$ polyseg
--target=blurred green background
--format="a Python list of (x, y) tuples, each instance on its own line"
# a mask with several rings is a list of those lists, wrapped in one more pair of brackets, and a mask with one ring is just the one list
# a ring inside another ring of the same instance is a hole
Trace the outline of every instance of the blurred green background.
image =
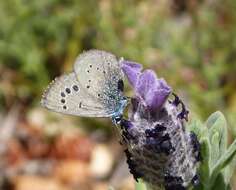
[[(13, 106), (17, 104), (23, 107), (22, 117), (32, 110), (39, 107), (39, 102), (43, 91), (52, 79), (64, 72), (71, 70), (76, 56), (84, 50), (93, 48), (106, 50), (126, 59), (142, 63), (144, 67), (154, 69), (159, 77), (163, 77), (184, 100), (190, 110), (190, 118), (198, 117), (204, 120), (214, 111), (221, 110), (227, 118), (230, 134), (233, 139), (236, 135), (236, 26), (236, 0), (230, 0), (121, 0), (39, 0), (0, 0), (0, 109), (3, 114), (7, 113)], [(103, 120), (95, 121), (82, 120), (82, 125), (104, 126), (110, 125)]]

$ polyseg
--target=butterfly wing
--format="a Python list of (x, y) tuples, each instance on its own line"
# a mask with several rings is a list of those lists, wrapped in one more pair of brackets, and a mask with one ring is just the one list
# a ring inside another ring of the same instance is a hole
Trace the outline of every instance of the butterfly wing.
[(66, 114), (82, 116), (91, 117), (110, 117), (111, 113), (105, 108), (103, 104), (99, 103), (94, 97), (90, 95), (83, 89), (78, 81), (74, 72), (64, 75), (57, 78), (49, 85), (47, 89), (44, 93), (41, 102), (42, 106), (47, 108), (53, 111)]
[(123, 73), (120, 66), (118, 59), (112, 54), (104, 51), (98, 50), (89, 50), (89, 51), (82, 53), (77, 59), (74, 65), (74, 69), (77, 78), (82, 88), (86, 89), (88, 93), (94, 97), (112, 112), (116, 112), (115, 111), (119, 105), (120, 101), (123, 97)]

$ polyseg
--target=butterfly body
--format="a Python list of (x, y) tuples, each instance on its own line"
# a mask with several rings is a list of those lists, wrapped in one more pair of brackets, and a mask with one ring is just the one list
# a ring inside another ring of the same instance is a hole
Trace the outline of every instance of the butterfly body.
[(121, 117), (127, 104), (127, 98), (123, 94), (123, 73), (120, 67), (120, 63), (114, 55), (105, 51), (95, 50), (91, 50), (81, 54), (77, 59), (74, 65), (74, 71), (68, 74), (65, 74), (57, 78), (49, 85), (42, 98), (41, 103), (44, 107), (56, 112), (73, 115), (88, 117), (111, 117), (113, 121), (117, 117)]

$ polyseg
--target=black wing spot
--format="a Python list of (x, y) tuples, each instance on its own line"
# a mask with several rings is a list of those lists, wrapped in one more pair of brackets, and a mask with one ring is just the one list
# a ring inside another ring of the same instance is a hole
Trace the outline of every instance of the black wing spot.
[(79, 89), (80, 88), (76, 85), (73, 85), (73, 87), (74, 91), (78, 91)]
[(103, 71), (104, 74), (107, 74), (105, 73), (107, 72)]
[(88, 82), (91, 82), (91, 80), (88, 80)]
[(64, 92), (61, 92), (61, 97), (65, 97), (66, 96)]
[(87, 84), (87, 88), (90, 88), (89, 84), (88, 86)]
[(67, 106), (63, 106), (63, 109), (67, 109)]
[(92, 65), (89, 65), (90, 68), (92, 68)]
[(97, 69), (98, 70), (99, 70), (98, 66)]
[(65, 90), (68, 94), (71, 93), (71, 90), (68, 88), (65, 89)]
[(65, 104), (63, 103), (65, 103), (65, 99), (61, 99), (61, 103)]
[(98, 97), (102, 96), (100, 95), (102, 94), (98, 94)]
[(89, 71), (91, 70), (87, 70), (87, 73), (91, 72)]
[(124, 85), (123, 80), (119, 80), (118, 83), (118, 90), (122, 92), (124, 91)]

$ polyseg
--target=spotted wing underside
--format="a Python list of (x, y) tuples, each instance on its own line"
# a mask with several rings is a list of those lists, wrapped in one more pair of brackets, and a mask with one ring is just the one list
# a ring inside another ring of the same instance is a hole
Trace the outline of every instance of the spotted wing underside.
[(68, 74), (61, 76), (57, 78), (49, 85), (47, 89), (44, 93), (41, 102), (42, 106), (50, 110), (61, 113), (80, 116), (91, 117), (110, 117), (112, 113), (109, 109), (107, 109), (102, 103), (92, 96), (88, 94), (84, 87), (83, 89), (77, 79), (76, 74), (73, 72)]

